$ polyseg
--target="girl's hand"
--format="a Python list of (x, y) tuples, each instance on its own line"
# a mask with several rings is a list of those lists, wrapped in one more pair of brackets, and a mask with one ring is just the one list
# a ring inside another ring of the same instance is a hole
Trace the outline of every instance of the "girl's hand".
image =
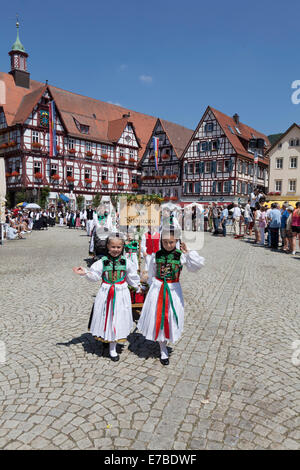
[(183, 242), (182, 241), (180, 245), (180, 249), (184, 254), (188, 253), (188, 250), (186, 244)]
[(80, 275), (84, 275), (86, 274), (86, 270), (82, 267), (73, 267), (72, 269), (74, 273)]

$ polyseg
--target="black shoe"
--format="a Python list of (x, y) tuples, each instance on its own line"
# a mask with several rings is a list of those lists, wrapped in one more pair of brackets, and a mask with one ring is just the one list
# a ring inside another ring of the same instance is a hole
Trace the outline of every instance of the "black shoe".
[(119, 355), (112, 357), (111, 355), (110, 358), (113, 362), (115, 362), (119, 361)]
[(164, 359), (161, 359), (160, 357), (160, 361), (162, 365), (165, 365), (163, 366), (169, 365), (169, 359), (168, 358)]

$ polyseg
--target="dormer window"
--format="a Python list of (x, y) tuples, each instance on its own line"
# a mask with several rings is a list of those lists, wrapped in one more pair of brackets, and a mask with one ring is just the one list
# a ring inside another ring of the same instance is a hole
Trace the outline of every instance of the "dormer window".
[(86, 124), (81, 124), (78, 120), (73, 117), (75, 124), (80, 133), (85, 134), (89, 134), (89, 126), (85, 125)]

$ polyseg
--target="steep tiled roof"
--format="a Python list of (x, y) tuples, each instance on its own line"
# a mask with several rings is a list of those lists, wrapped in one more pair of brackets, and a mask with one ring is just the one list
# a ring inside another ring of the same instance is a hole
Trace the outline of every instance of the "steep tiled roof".
[(166, 133), (171, 144), (178, 158), (180, 158), (182, 153), (191, 137), (192, 137), (194, 131), (174, 123), (160, 119), (163, 128)]
[[(54, 100), (67, 131), (71, 136), (104, 142), (110, 142), (109, 134), (115, 134), (118, 124), (108, 124), (114, 121), (122, 121), (123, 115), (128, 113), (128, 109), (115, 105), (60, 89), (56, 87), (48, 85), (48, 88)], [(4, 81), (6, 88), (6, 102), (3, 106), (8, 126), (18, 123), (24, 122), (28, 117), (39, 98), (47, 87), (40, 82), (30, 80), (30, 89), (16, 86), (13, 78), (10, 74), (0, 73), (0, 80)], [(132, 122), (141, 147), (141, 155), (144, 151), (151, 134), (157, 118), (130, 110), (130, 122)], [(87, 125), (90, 127), (88, 135), (82, 134), (77, 127), (75, 123), (74, 118), (81, 124)]]
[[(256, 138), (261, 138), (265, 140), (267, 149), (270, 145), (268, 137), (264, 134), (240, 122), (237, 125), (233, 118), (209, 106), (209, 108), (215, 116), (223, 130), (226, 136), (234, 148), (236, 152), (240, 155), (253, 158), (253, 155), (246, 150), (241, 141), (240, 138), (248, 141), (254, 137)], [(228, 126), (232, 127), (234, 134), (231, 132)], [(240, 131), (239, 135), (235, 128), (236, 126)]]

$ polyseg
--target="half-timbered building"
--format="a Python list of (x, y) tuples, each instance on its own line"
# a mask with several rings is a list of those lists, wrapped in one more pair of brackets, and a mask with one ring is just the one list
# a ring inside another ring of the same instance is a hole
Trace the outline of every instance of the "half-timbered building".
[[(140, 163), (141, 175), (141, 189), (144, 193), (149, 194), (155, 193), (161, 195), (166, 200), (171, 200), (176, 201), (181, 198), (181, 155), (187, 143), (193, 134), (193, 131), (182, 126), (161, 119), (157, 119), (152, 134)], [(159, 145), (158, 166), (156, 170), (155, 162), (153, 136), (159, 138)]]
[[(68, 193), (73, 191), (75, 195), (81, 194), (85, 196), (86, 201), (90, 201), (95, 194), (107, 195), (137, 191), (139, 186), (138, 173), (138, 162), (144, 152), (155, 123), (156, 118), (149, 116), (114, 105), (66, 91), (53, 86), (32, 80), (27, 69), (27, 55), (17, 33), (17, 39), (9, 53), (11, 57), (11, 69), (9, 73), (0, 73), (0, 82), (4, 84), (5, 99), (0, 101), (0, 155), (5, 156), (7, 187), (13, 199), (15, 192), (25, 189), (37, 193), (39, 189), (46, 186), (50, 187), (50, 200), (55, 200), (59, 193)], [(49, 105), (54, 101), (56, 137), (56, 153), (50, 153)]]
[(197, 201), (206, 202), (217, 201), (230, 202), (237, 201), (245, 203), (254, 186), (266, 192), (268, 185), (268, 173), (269, 159), (265, 152), (270, 144), (267, 136), (240, 122), (238, 114), (230, 117), (213, 108), (208, 106), (182, 155), (183, 170), (182, 187), (182, 201)]

